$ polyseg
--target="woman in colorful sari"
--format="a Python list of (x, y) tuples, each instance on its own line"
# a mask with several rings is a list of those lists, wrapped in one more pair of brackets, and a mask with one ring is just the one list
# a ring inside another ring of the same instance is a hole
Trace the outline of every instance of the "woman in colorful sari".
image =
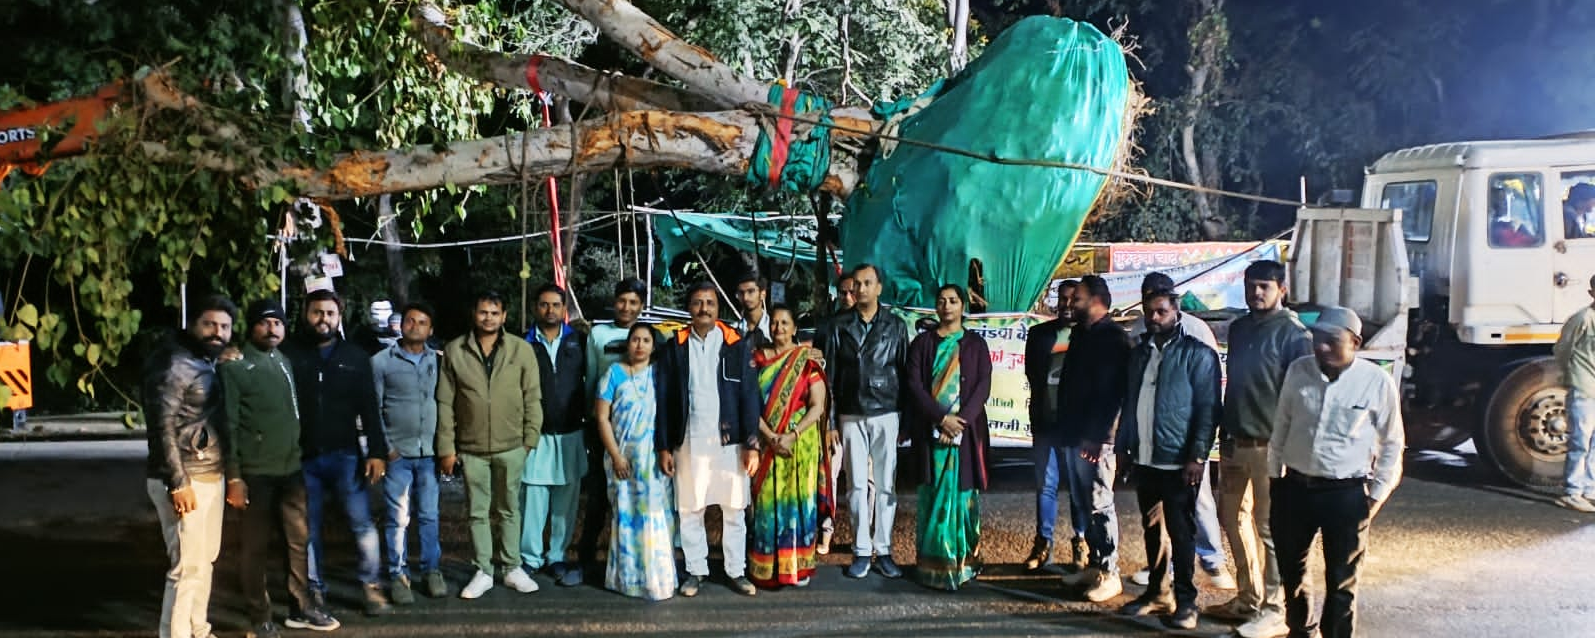
[(658, 467), (654, 441), (656, 402), (654, 369), (650, 362), (654, 349), (655, 330), (640, 322), (630, 329), (624, 360), (612, 365), (598, 384), (599, 392), (595, 404), (600, 436), (608, 456), (605, 463), (609, 481), (609, 496), (614, 509), (605, 580), (606, 587), (621, 594), (653, 600), (670, 599), (676, 588), (676, 569), (674, 555), (674, 498), (671, 480)]
[(966, 297), (962, 288), (949, 284), (938, 290), (936, 302), (938, 325), (915, 338), (908, 351), (905, 380), (910, 404), (904, 425), (909, 429), (921, 467), (923, 482), (918, 489), (917, 529), (918, 547), (916, 578), (924, 586), (952, 591), (974, 578), (979, 570), (979, 492), (987, 487), (986, 460), (989, 442), (985, 405), (990, 393), (991, 361), (985, 341), (979, 334), (963, 329), (963, 317)]
[(764, 410), (760, 420), (761, 458), (752, 483), (753, 507), (749, 577), (759, 587), (807, 586), (816, 566), (816, 546), (820, 522), (832, 514), (825, 440), (826, 384), (813, 349), (795, 343), (796, 327), (791, 309), (775, 304), (770, 311), (771, 341), (756, 353), (753, 361), (760, 369), (759, 380), (764, 399)]

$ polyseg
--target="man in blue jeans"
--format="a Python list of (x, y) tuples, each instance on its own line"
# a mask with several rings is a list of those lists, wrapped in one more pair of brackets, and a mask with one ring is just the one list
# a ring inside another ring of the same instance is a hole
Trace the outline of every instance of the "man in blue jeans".
[(309, 524), (309, 577), (316, 606), (324, 608), (326, 587), (320, 565), (324, 550), (321, 532), (325, 491), (332, 490), (347, 515), (359, 554), (358, 577), (362, 585), (366, 615), (385, 615), (391, 609), (380, 585), (380, 540), (371, 516), (366, 485), (374, 485), (384, 477), (388, 446), (382, 430), (368, 353), (340, 336), (342, 301), (332, 290), (318, 290), (308, 295), (305, 306), (305, 331), (284, 351), (292, 362), (301, 424), (301, 442)]
[[(1567, 452), (1564, 464), (1564, 494), (1555, 501), (1560, 506), (1572, 510), (1589, 513), (1595, 512), (1595, 457), (1591, 457), (1592, 432), (1595, 432), (1595, 306), (1586, 306), (1567, 319), (1554, 349), (1555, 359), (1568, 389), (1568, 415), (1570, 423)], [(1595, 276), (1590, 280), (1590, 295), (1595, 298)]]
[(1074, 321), (1060, 378), (1053, 436), (1068, 450), (1064, 457), (1064, 476), (1068, 484), (1071, 508), (1089, 513), (1086, 535), (1090, 555), (1086, 570), (1065, 578), (1065, 585), (1081, 587), (1083, 597), (1092, 602), (1106, 602), (1123, 592), (1117, 561), (1118, 529), (1113, 489), (1116, 467), (1112, 441), (1127, 382), (1127, 366), (1131, 349), (1128, 334), (1109, 317), (1112, 299), (1107, 283), (1099, 276), (1084, 276), (1070, 295)]
[(384, 523), (390, 596), (394, 604), (407, 605), (416, 602), (408, 572), (407, 531), (412, 514), (418, 522), (420, 565), (428, 596), (438, 599), (447, 595), (447, 585), (438, 567), (441, 554), (439, 536), (439, 491), (434, 444), (437, 428), (438, 354), (426, 345), (433, 332), (433, 311), (423, 303), (411, 303), (395, 316), (400, 318), (400, 341), (370, 358), (376, 393), (390, 450), (384, 488), (387, 511)]
[[(1031, 553), (1024, 564), (1032, 572), (1046, 566), (1052, 557), (1054, 532), (1058, 511), (1058, 491), (1061, 486), (1067, 494), (1069, 482), (1063, 478), (1069, 450), (1056, 434), (1057, 393), (1065, 355), (1069, 331), (1074, 322), (1070, 297), (1079, 281), (1065, 279), (1057, 287), (1057, 318), (1037, 325), (1028, 331), (1026, 342), (1025, 372), (1031, 391), (1029, 413), (1032, 430), (1032, 454), (1037, 485), (1036, 506), (1036, 535)], [(1088, 512), (1080, 508), (1069, 507), (1072, 534), (1070, 567), (1077, 572), (1085, 568), (1089, 551), (1084, 537), (1088, 521)]]

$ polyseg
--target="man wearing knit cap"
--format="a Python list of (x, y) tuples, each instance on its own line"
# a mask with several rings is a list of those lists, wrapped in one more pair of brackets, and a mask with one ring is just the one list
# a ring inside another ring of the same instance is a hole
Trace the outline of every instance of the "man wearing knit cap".
[(278, 348), (285, 336), (286, 316), (278, 301), (266, 298), (250, 304), (245, 315), (247, 333), (240, 358), (221, 364), (218, 371), (224, 390), (224, 405), (234, 444), (227, 455), (227, 504), (240, 511), (238, 564), (241, 590), (252, 637), (267, 638), (278, 635), (267, 590), (266, 566), (272, 538), (280, 529), (285, 542), (290, 625), (328, 631), (340, 625), (310, 594), (308, 571), (308, 524), (304, 480), (301, 468), (300, 429), (291, 365)]

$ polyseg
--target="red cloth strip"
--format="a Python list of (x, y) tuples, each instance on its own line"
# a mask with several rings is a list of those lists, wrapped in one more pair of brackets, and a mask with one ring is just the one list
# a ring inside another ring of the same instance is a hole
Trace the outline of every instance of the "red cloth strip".
[[(777, 189), (780, 184), (781, 175), (788, 157), (792, 136), (792, 132), (794, 121), (788, 117), (780, 117), (777, 122), (775, 135), (771, 141), (770, 165), (768, 174), (770, 186)], [(798, 90), (782, 87), (781, 112), (782, 116), (790, 116), (794, 114), (795, 102), (800, 93)]]

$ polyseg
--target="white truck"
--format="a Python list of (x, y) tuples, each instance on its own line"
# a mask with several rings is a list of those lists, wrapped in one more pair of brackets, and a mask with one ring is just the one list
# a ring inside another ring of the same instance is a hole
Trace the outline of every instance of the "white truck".
[(1383, 363), (1402, 383), (1409, 448), (1450, 449), (1472, 438), (1479, 453), (1508, 479), (1523, 486), (1544, 489), (1560, 486), (1569, 430), (1563, 386), (1550, 354), (1564, 319), (1592, 301), (1588, 288), (1595, 266), (1595, 214), (1567, 199), (1575, 184), (1595, 184), (1595, 136), (1584, 134), (1532, 140), (1470, 142), (1424, 146), (1388, 153), (1367, 169), (1360, 208), (1304, 208), (1299, 212), (1289, 262), (1292, 301), (1309, 321), (1315, 304), (1338, 304), (1354, 309), (1366, 323), (1363, 357)]

